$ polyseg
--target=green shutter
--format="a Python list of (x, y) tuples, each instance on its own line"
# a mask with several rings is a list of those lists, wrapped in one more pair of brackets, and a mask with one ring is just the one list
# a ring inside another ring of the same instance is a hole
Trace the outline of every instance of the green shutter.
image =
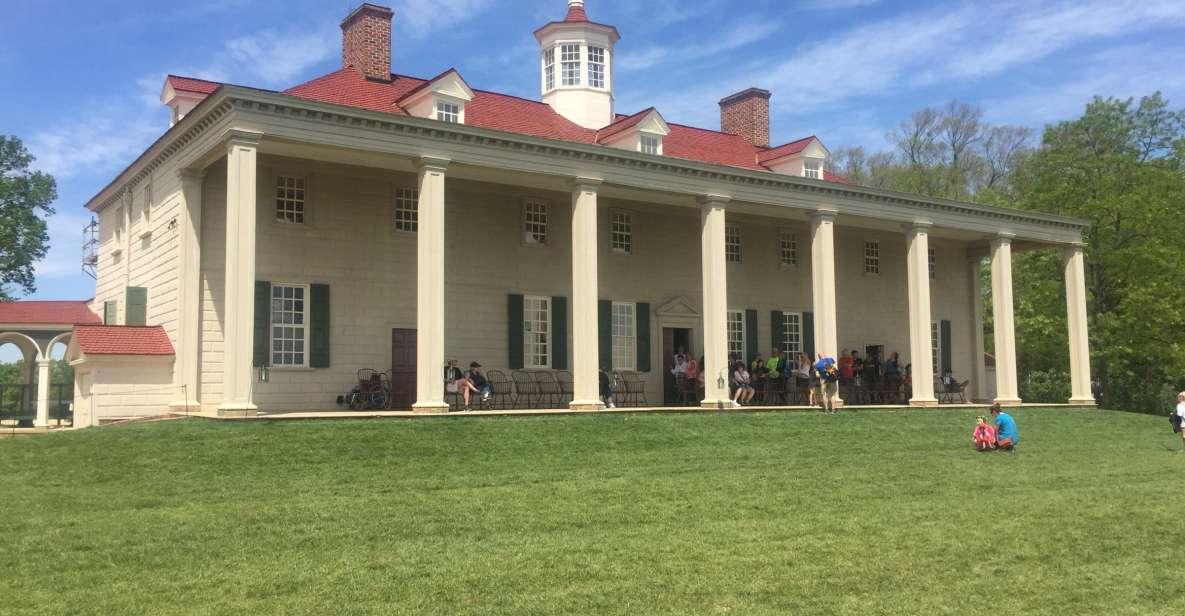
[(745, 350), (739, 360), (747, 364), (759, 351), (758, 322), (758, 311), (754, 309), (747, 309), (745, 312)]
[(522, 369), (524, 365), (524, 295), (508, 295), (508, 309), (507, 313), (508, 323), (508, 367), (513, 370)]
[(117, 300), (104, 301), (103, 310), (103, 325), (117, 325), (117, 307), (118, 303)]
[(940, 355), (941, 371), (944, 373), (952, 368), (952, 360), (951, 321), (943, 319), (940, 323), (940, 339), (941, 337)]
[(637, 344), (636, 365), (637, 371), (648, 372), (652, 370), (651, 357), (650, 305), (650, 303), (636, 303), (636, 338)]
[(132, 326), (143, 326), (147, 324), (146, 320), (147, 304), (147, 289), (143, 287), (129, 287), (126, 289), (125, 320), (125, 325)]
[(270, 327), (271, 305), (271, 283), (267, 281), (256, 281), (255, 286), (253, 332), (253, 367), (270, 366)]
[(330, 368), (330, 340), (331, 306), (329, 285), (323, 284), (311, 284), (310, 289), (310, 332), (309, 367), (314, 368)]
[(566, 297), (552, 297), (551, 301), (552, 323), (552, 368), (556, 370), (566, 370), (568, 366), (568, 303)]
[(613, 370), (612, 361), (612, 302), (609, 300), (598, 300), (598, 333), (599, 367), (607, 372)]
[(784, 315), (782, 311), (771, 311), (771, 341), (774, 349), (782, 349), (784, 340)]
[(815, 343), (814, 320), (813, 312), (804, 312), (802, 316), (802, 326), (803, 330), (802, 335), (804, 352), (806, 353), (810, 361), (814, 362), (816, 358)]

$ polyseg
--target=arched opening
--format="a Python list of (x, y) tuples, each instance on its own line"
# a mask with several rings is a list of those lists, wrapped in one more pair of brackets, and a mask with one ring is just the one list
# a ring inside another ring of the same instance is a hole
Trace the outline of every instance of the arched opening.
[(72, 424), (74, 393), (74, 368), (67, 362), (66, 354), (72, 333), (65, 333), (53, 339), (47, 347), (47, 357), (51, 360), (49, 395), (49, 420), (51, 424), (60, 427)]
[(33, 340), (24, 334), (13, 332), (0, 332), (0, 426), (9, 427), (31, 427), (35, 418), (36, 406), (36, 361), (38, 357), (38, 346)]

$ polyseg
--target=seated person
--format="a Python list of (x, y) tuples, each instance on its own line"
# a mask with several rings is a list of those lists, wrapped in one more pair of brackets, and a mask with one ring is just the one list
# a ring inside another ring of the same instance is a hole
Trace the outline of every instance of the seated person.
[(973, 430), (973, 443), (976, 449), (980, 451), (988, 451), (996, 447), (996, 437), (994, 428), (989, 424), (983, 416), (979, 416), (975, 427)]
[(735, 362), (732, 380), (735, 386), (735, 392), (733, 398), (733, 406), (741, 406), (742, 402), (747, 403), (752, 400), (756, 392), (750, 381), (750, 376), (743, 362)]
[(473, 361), (469, 366), (469, 370), (466, 375), (472, 385), (481, 392), (483, 402), (487, 401), (490, 397), (492, 392), (492, 386), (485, 377), (483, 368), (479, 362)]
[(751, 375), (757, 388), (763, 387), (766, 381), (772, 376), (766, 364), (761, 361), (760, 353), (754, 362), (755, 368), (752, 369)]
[(758, 353), (749, 366), (750, 372), (756, 374), (760, 369), (764, 369), (766, 361), (762, 354)]
[(996, 423), (997, 448), (1003, 450), (1012, 451), (1019, 441), (1019, 433), (1017, 425), (1014, 419), (1008, 414), (1004, 412), (999, 404), (993, 404), (991, 408), (991, 412), (995, 419)]
[(959, 388), (959, 385), (953, 374), (952, 370), (948, 369), (944, 373), (942, 377), (942, 383), (946, 392), (951, 393), (957, 392)]
[(446, 392), (454, 394), (461, 394), (463, 398), (465, 411), (470, 411), (470, 399), (472, 393), (480, 393), (479, 391), (462, 372), (458, 366), (458, 360), (452, 359), (448, 363), (444, 370), (444, 379)]

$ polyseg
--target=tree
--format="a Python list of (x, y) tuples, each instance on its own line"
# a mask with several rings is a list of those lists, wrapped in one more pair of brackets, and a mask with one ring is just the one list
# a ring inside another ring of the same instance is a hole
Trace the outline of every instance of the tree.
[(0, 302), (13, 299), (10, 289), (14, 286), (27, 294), (35, 291), (34, 264), (47, 254), (49, 240), (45, 218), (54, 212), (50, 206), (57, 196), (55, 179), (51, 176), (41, 172), (30, 172), (29, 167), (34, 159), (27, 151), (19, 138), (0, 135)]
[[(1095, 98), (1081, 118), (1046, 127), (1041, 147), (1011, 175), (1021, 208), (1088, 219), (1086, 234), (1086, 276), (1092, 357), (1097, 378), (1101, 380), (1109, 407), (1153, 411), (1167, 404), (1166, 392), (1180, 388), (1185, 370), (1185, 341), (1179, 337), (1185, 322), (1185, 309), (1178, 300), (1180, 272), (1185, 271), (1185, 254), (1178, 248), (1185, 231), (1180, 209), (1185, 200), (1185, 111), (1172, 111), (1159, 92), (1139, 101)], [(1055, 254), (1018, 254), (1014, 279), (1018, 294), (1018, 351), (1023, 365), (1066, 356), (1051, 340), (1064, 339), (1064, 292), (1060, 287), (1060, 262)]]

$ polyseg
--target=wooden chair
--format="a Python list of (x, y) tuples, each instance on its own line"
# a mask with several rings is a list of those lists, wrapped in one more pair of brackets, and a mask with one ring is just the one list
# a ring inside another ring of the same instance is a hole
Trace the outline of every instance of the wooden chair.
[(626, 405), (641, 406), (645, 406), (646, 402), (645, 395), (645, 381), (638, 372), (632, 371), (623, 371), (621, 375), (625, 390), (624, 395), (624, 401)]
[(540, 406), (546, 408), (555, 408), (560, 404), (563, 394), (561, 386), (554, 372), (550, 371), (538, 371), (533, 373), (538, 390)]
[(534, 406), (539, 399), (539, 390), (538, 385), (532, 373), (522, 370), (515, 370), (510, 374), (514, 384), (515, 394), (513, 404), (513, 408), (534, 408)]
[(505, 373), (499, 370), (490, 370), (486, 372), (486, 376), (491, 388), (491, 396), (488, 402), (491, 409), (496, 407), (505, 409), (512, 402), (513, 392), (512, 381), (507, 377)]
[(969, 386), (970, 382), (969, 380), (964, 380), (963, 382), (959, 383), (957, 395), (961, 404), (967, 404), (968, 400), (966, 394), (967, 387)]
[(571, 402), (574, 398), (574, 389), (573, 376), (571, 372), (566, 370), (562, 370), (555, 373), (555, 377), (559, 384), (561, 393), (559, 403), (563, 404), (566, 402)]

